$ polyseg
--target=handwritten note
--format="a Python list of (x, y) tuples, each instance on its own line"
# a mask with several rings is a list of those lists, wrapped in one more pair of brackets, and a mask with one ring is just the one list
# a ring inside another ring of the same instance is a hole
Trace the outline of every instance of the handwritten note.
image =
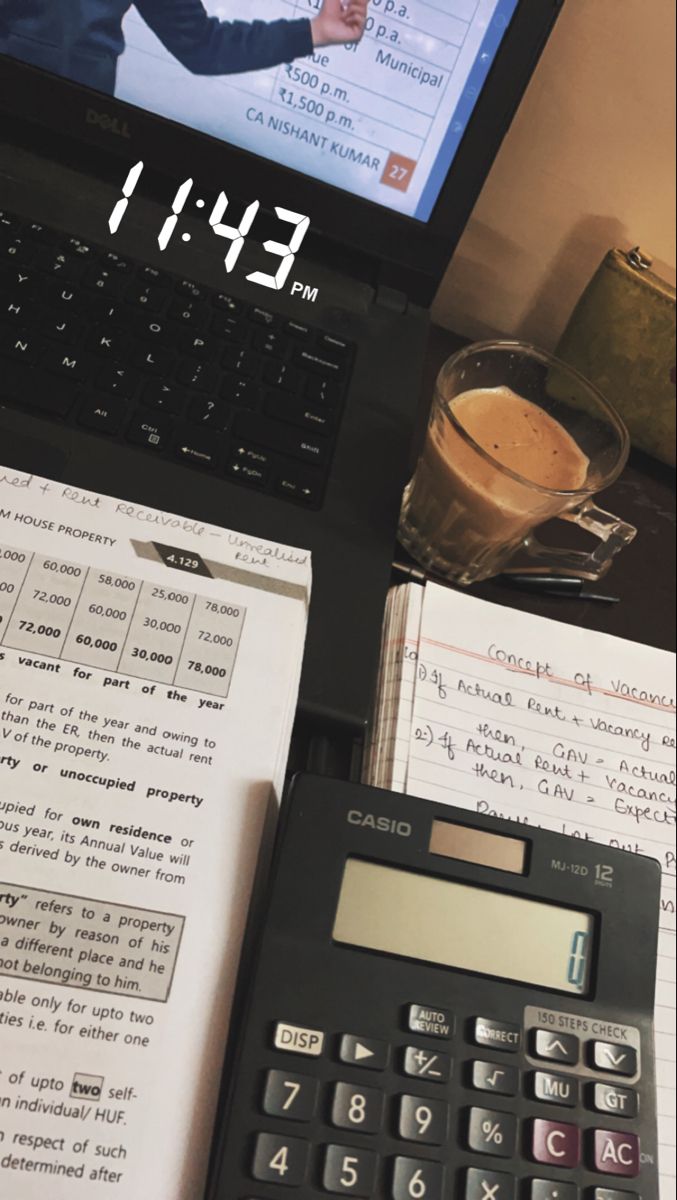
[(663, 870), (662, 906), (655, 1019), (661, 1185), (664, 1200), (675, 1194), (675, 847), (675, 739), (674, 656), (658, 650), (497, 606), (430, 584), (425, 589), (419, 634), (400, 647), (404, 659), (417, 659), (405, 790), (409, 793), (611, 845), (659, 859)]

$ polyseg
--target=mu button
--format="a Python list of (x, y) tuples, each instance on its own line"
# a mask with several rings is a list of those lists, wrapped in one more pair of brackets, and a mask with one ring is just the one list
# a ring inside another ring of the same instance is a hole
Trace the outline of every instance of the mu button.
[(571, 1169), (579, 1165), (581, 1154), (581, 1134), (579, 1129), (572, 1124), (555, 1122), (535, 1118), (532, 1123), (532, 1136), (531, 1153), (534, 1160), (539, 1163)]

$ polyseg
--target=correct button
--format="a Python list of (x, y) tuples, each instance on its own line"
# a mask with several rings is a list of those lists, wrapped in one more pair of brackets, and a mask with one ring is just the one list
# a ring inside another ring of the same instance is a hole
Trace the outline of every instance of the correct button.
[(511, 1023), (479, 1017), (474, 1020), (473, 1027), (473, 1039), (477, 1045), (505, 1051), (515, 1052), (519, 1049), (521, 1038), (521, 1030), (519, 1026)]

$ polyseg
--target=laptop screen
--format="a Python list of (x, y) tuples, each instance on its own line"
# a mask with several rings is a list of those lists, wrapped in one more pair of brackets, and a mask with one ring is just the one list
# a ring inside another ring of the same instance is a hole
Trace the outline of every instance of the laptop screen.
[(249, 0), (246, 22), (239, 24), (242, 7), (228, 0), (102, 0), (5, 0), (0, 16), (0, 50), (206, 134), (423, 223), (429, 219), (519, 0), (370, 0), (365, 33), (360, 44), (312, 45), (309, 22), (328, 4), (340, 8), (339, 0)]

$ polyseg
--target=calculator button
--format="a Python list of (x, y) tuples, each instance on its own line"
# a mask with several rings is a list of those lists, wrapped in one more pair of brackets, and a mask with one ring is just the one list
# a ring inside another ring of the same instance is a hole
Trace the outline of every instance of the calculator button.
[(403, 1066), (403, 1073), (412, 1078), (418, 1078), (439, 1083), (445, 1083), (450, 1080), (452, 1068), (452, 1058), (446, 1054), (409, 1046), (404, 1049)]
[(411, 1004), (408, 1009), (407, 1016), (407, 1027), (410, 1032), (441, 1039), (450, 1040), (454, 1030), (454, 1019), (451, 1010), (415, 1004)]
[(506, 1113), (477, 1107), (470, 1108), (468, 1132), (468, 1144), (470, 1149), (478, 1153), (510, 1158), (514, 1152), (517, 1125), (516, 1118)]
[(578, 1200), (578, 1187), (572, 1183), (565, 1183), (559, 1180), (532, 1179), (529, 1194), (529, 1200)]
[(628, 1191), (602, 1187), (597, 1187), (592, 1192), (590, 1196), (590, 1200), (641, 1200), (637, 1193)]
[(569, 1065), (574, 1065), (578, 1063), (579, 1055), (579, 1040), (571, 1034), (556, 1033), (546, 1030), (539, 1029), (534, 1031), (532, 1042), (532, 1051), (535, 1057), (557, 1063)]
[(274, 1183), (289, 1187), (299, 1186), (305, 1181), (309, 1150), (309, 1143), (299, 1139), (266, 1134), (258, 1134), (252, 1168), (252, 1177), (261, 1182)]
[(512, 1023), (505, 1022), (478, 1017), (473, 1021), (473, 1041), (480, 1046), (500, 1050), (514, 1052), (519, 1049), (521, 1038), (521, 1030), (519, 1026)]
[(274, 1070), (267, 1073), (262, 1106), (265, 1114), (287, 1120), (305, 1122), (310, 1121), (315, 1114), (318, 1089), (318, 1082), (311, 1077)]
[(275, 1028), (274, 1039), (274, 1045), (276, 1050), (308, 1057), (320, 1057), (324, 1049), (325, 1036), (323, 1032), (278, 1022)]
[(351, 1084), (339, 1083), (335, 1085), (330, 1122), (337, 1128), (374, 1135), (380, 1129), (383, 1109), (383, 1094), (375, 1089), (358, 1087)]
[(326, 1154), (322, 1181), (324, 1190), (333, 1194), (367, 1198), (373, 1195), (378, 1157), (370, 1152), (345, 1146), (329, 1145), (326, 1149)]
[(639, 1151), (639, 1140), (637, 1136), (630, 1133), (601, 1130), (594, 1130), (594, 1164), (595, 1170), (602, 1173), (623, 1176), (632, 1178), (637, 1176), (640, 1168)]
[(467, 1171), (464, 1200), (513, 1200), (515, 1189), (515, 1178), (503, 1172), (497, 1172), (480, 1168), (472, 1168)]
[(532, 1131), (531, 1154), (535, 1161), (543, 1164), (571, 1169), (579, 1165), (581, 1154), (581, 1136), (579, 1128), (571, 1124), (554, 1122), (536, 1118), (532, 1123)]
[(420, 1197), (426, 1200), (443, 1200), (444, 1190), (445, 1169), (441, 1164), (403, 1157), (396, 1157), (394, 1164), (393, 1182), (391, 1194), (392, 1200), (412, 1200), (412, 1197)]
[(409, 1095), (401, 1096), (398, 1124), (398, 1132), (401, 1139), (427, 1145), (441, 1145), (446, 1141), (448, 1129), (449, 1107), (445, 1102)]
[(598, 1112), (607, 1113), (615, 1116), (633, 1118), (637, 1116), (638, 1110), (638, 1098), (636, 1092), (630, 1089), (599, 1083), (595, 1083), (592, 1088), (592, 1107)]
[(368, 1070), (383, 1071), (387, 1067), (389, 1059), (389, 1046), (387, 1042), (366, 1038), (361, 1038), (351, 1035), (344, 1035), (341, 1039), (339, 1054), (340, 1061), (346, 1065), (357, 1066)]
[(590, 1058), (591, 1064), (595, 1070), (627, 1076), (634, 1076), (638, 1069), (637, 1053), (633, 1048), (607, 1042), (595, 1041), (590, 1044)]
[(517, 1094), (519, 1079), (519, 1072), (515, 1067), (477, 1060), (471, 1063), (471, 1077), (472, 1087), (478, 1090), (512, 1096)]
[(534, 1098), (540, 1102), (570, 1107), (574, 1107), (578, 1104), (579, 1088), (577, 1080), (571, 1076), (538, 1071), (534, 1072), (531, 1082)]

